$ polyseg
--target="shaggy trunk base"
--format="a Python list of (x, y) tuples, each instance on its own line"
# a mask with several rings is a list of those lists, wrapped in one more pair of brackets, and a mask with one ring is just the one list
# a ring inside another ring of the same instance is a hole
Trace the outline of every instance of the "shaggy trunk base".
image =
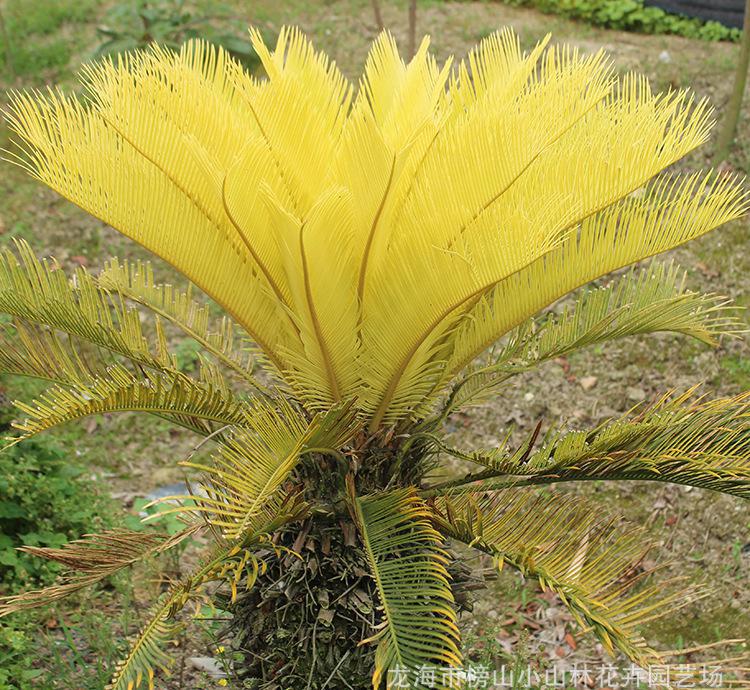
[[(369, 574), (368, 564), (353, 524), (347, 520), (317, 520), (306, 523), (303, 527), (277, 533), (275, 542), (282, 550), (278, 558), (269, 550), (265, 555), (268, 570), (259, 577), (251, 592), (239, 595), (231, 609), (233, 616), (231, 627), (235, 648), (243, 653), (244, 661), (235, 667), (235, 673), (252, 688), (267, 690), (370, 690), (376, 644), (359, 644), (374, 635), (374, 627), (380, 621), (375, 583)], [(472, 610), (472, 592), (485, 586), (484, 578), (472, 576), (470, 569), (459, 561), (454, 561), (449, 568), (458, 611)]]
[(347, 521), (314, 521), (292, 531), (277, 534), (276, 545), (286, 550), (277, 559), (271, 550), (266, 556), (267, 569), (250, 592), (239, 596), (232, 609), (234, 618), (231, 626), (236, 646), (244, 655), (244, 664), (235, 671), (254, 688), (269, 690), (343, 690), (347, 688), (362, 690), (370, 689), (375, 644), (359, 645), (361, 641), (371, 636), (377, 619), (375, 585), (369, 574), (365, 555), (358, 542), (354, 525)]

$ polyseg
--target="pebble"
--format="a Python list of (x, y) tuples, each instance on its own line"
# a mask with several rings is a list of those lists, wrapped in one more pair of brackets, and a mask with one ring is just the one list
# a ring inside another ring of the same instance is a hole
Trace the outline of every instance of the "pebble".
[(637, 402), (641, 402), (645, 400), (647, 396), (645, 391), (641, 388), (635, 387), (628, 387), (626, 392), (628, 399)]
[(188, 664), (197, 670), (202, 671), (214, 678), (222, 678), (226, 677), (226, 674), (217, 661), (211, 657), (191, 657), (187, 659)]
[(581, 387), (584, 391), (588, 391), (592, 389), (597, 385), (598, 379), (596, 376), (587, 376), (580, 379), (579, 383)]

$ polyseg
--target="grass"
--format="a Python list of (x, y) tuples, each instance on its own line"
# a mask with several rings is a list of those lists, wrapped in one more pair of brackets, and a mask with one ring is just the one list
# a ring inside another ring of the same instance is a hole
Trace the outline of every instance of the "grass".
[(96, 16), (100, 0), (41, 0), (35, 3), (24, 0), (7, 0), (2, 7), (5, 39), (0, 45), (0, 67), (12, 76), (35, 80), (46, 71), (64, 72), (76, 51), (77, 40), (81, 37), (83, 27), (89, 28)]
[[(579, 355), (516, 380), (503, 399), (473, 411), (456, 428), (454, 443), (467, 447), (483, 445), (501, 437), (510, 420), (553, 422), (562, 415), (573, 425), (588, 426), (630, 407), (627, 388), (640, 388), (649, 396), (709, 380), (711, 394), (731, 394), (750, 387), (750, 358), (745, 342), (725, 342), (717, 352), (677, 338), (660, 337), (647, 341), (624, 341)], [(652, 624), (646, 632), (663, 647), (672, 648), (744, 633), (748, 635), (748, 556), (745, 548), (750, 539), (747, 514), (731, 499), (650, 484), (612, 485), (592, 484), (582, 488), (647, 527), (660, 552), (678, 563), (665, 573), (712, 581), (718, 593), (685, 615)], [(502, 25), (513, 25), (527, 49), (551, 30), (556, 40), (572, 42), (589, 52), (603, 45), (612, 55), (618, 71), (644, 70), (659, 89), (689, 86), (713, 101), (720, 113), (728, 95), (738, 47), (667, 36), (647, 36), (608, 31), (496, 2), (420, 2), (418, 32), (431, 34), (439, 58), (464, 54), (474, 43)], [(0, 624), (0, 689), (33, 687), (100, 690), (128, 632), (132, 633), (164, 575), (180, 567), (180, 561), (133, 582), (118, 577), (112, 586), (24, 620)], [(0, 86), (4, 89), (59, 83), (73, 88), (76, 65), (93, 53), (98, 41), (96, 27), (113, 3), (108, 0), (7, 0), (1, 6), (6, 24), (11, 30), (12, 71), (7, 60), (7, 45), (0, 47)], [(116, 495), (124, 498), (123, 510), (135, 515), (130, 503), (155, 486), (180, 480), (173, 464), (191, 450), (197, 439), (153, 417), (103, 416), (54, 431), (58, 444), (80, 453), (79, 459)], [(26, 238), (40, 254), (53, 254), (66, 269), (83, 262), (95, 269), (112, 254), (124, 259), (146, 258), (142, 250), (5, 163), (0, 174), (0, 244)], [(544, 658), (545, 644), (528, 620), (541, 621), (551, 629), (545, 611), (558, 608), (534, 586), (508, 571), (478, 600), (475, 614), (464, 621), (471, 659), (516, 664)], [(369, 43), (376, 33), (368, 0), (305, 1), (231, 0), (225, 2), (235, 15), (273, 33), (284, 23), (300, 24), (351, 78), (360, 72)], [(747, 251), (748, 223), (737, 223), (674, 253), (675, 258), (689, 270), (691, 286), (732, 296), (745, 306), (750, 305), (750, 255)], [(185, 670), (185, 656), (215, 654), (218, 631), (209, 621), (179, 644), (175, 679), (165, 687), (190, 689), (216, 687), (215, 682)], [(750, 171), (750, 103), (748, 99), (730, 165), (740, 171)], [(406, 1), (382, 2), (385, 22), (404, 45), (406, 33)], [(40, 391), (40, 384), (18, 379), (1, 381), (9, 397), (28, 399)], [(195, 361), (195, 349), (186, 341), (174, 341), (183, 365)], [(594, 654), (569, 620), (560, 620), (565, 632), (573, 635), (582, 652)], [(711, 145), (687, 158), (686, 168), (705, 166)], [(8, 653), (22, 678), (3, 678)], [(577, 382), (591, 374), (599, 380), (594, 390), (584, 391)], [(576, 651), (562, 641), (565, 658), (575, 659)], [(7, 131), (0, 126), (0, 146), (7, 146)], [(160, 277), (174, 278), (167, 268), (158, 266)], [(513, 639), (512, 654), (500, 641)]]

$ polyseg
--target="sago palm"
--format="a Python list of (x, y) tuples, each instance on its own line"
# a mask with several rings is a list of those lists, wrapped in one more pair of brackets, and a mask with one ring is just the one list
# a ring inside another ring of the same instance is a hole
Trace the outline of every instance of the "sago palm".
[[(0, 262), (0, 310), (11, 315), (0, 350), (3, 371), (50, 380), (51, 390), (20, 408), (26, 417), (14, 442), (86, 415), (132, 410), (157, 415), (196, 432), (214, 447), (210, 460), (187, 459), (200, 485), (173, 508), (185, 517), (185, 531), (171, 538), (120, 531), (84, 537), (59, 549), (26, 549), (70, 568), (58, 586), (4, 599), (1, 615), (45, 604), (205, 531), (214, 546), (196, 572), (165, 590), (110, 683), (116, 690), (148, 684), (169, 661), (163, 647), (183, 621), (178, 611), (212, 597), (233, 614), (235, 638), (246, 654), (241, 673), (270, 688), (381, 688), (395, 670), (412, 672), (411, 687), (450, 686), (453, 680), (419, 681), (420, 669), (462, 665), (458, 615), (476, 578), (458, 559), (472, 548), (539, 580), (607, 647), (645, 666), (661, 658), (639, 633), (639, 625), (700, 596), (701, 588), (653, 581), (642, 561), (649, 541), (580, 497), (534, 487), (577, 480), (668, 481), (750, 498), (750, 400), (747, 395), (711, 400), (690, 391), (675, 392), (588, 431), (541, 425), (494, 448), (462, 450), (447, 444), (442, 425), (456, 410), (497, 394), (514, 375), (587, 345), (660, 331), (690, 335), (708, 344), (743, 329), (726, 299), (687, 290), (680, 269), (653, 262), (583, 292), (556, 313), (538, 317), (540, 310), (598, 277), (663, 252), (744, 215), (748, 199), (739, 181), (719, 174), (662, 172), (709, 137), (711, 109), (684, 92), (654, 95), (644, 77), (616, 77), (605, 57), (541, 42), (527, 53), (510, 30), (493, 34), (458, 64), (438, 65), (425, 42), (408, 65), (387, 33), (374, 42), (357, 89), (295, 29), (283, 30), (273, 51), (251, 34), (267, 76), (257, 80), (221, 51), (196, 41), (175, 54), (160, 48), (84, 68), (81, 99), (58, 92), (15, 95), (7, 116), (17, 141), (12, 157), (35, 177), (172, 265), (227, 312), (217, 323), (187, 289), (156, 283), (150, 265), (112, 260), (97, 276), (79, 268), (71, 278), (18, 243)], [(198, 377), (180, 371), (165, 332), (169, 324), (205, 348)]]

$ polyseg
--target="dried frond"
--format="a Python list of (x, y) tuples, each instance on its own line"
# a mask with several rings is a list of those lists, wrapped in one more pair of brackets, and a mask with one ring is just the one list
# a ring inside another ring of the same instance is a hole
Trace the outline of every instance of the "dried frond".
[(96, 583), (125, 568), (150, 556), (165, 552), (193, 535), (202, 525), (194, 524), (172, 536), (152, 533), (117, 530), (88, 535), (79, 540), (71, 542), (60, 548), (20, 547), (24, 552), (61, 563), (69, 571), (56, 585), (40, 590), (30, 591), (0, 599), (0, 617), (19, 611), (43, 606)]

